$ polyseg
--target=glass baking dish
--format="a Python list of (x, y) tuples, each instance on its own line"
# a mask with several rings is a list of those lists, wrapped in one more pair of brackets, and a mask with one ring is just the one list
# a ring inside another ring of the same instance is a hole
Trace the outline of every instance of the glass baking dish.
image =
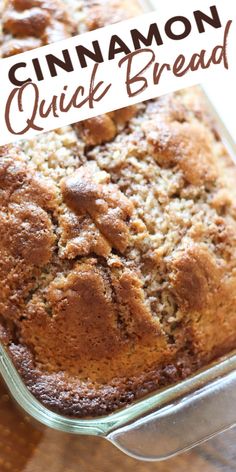
[[(221, 432), (233, 427), (236, 423), (236, 351), (216, 361), (206, 368), (199, 371), (187, 379), (173, 386), (163, 389), (116, 412), (107, 416), (90, 419), (83, 419), (69, 418), (52, 412), (35, 399), (24, 384), (5, 349), (0, 345), (0, 372), (11, 394), (20, 407), (29, 415), (39, 422), (51, 428), (68, 433), (100, 436), (111, 442), (125, 453), (138, 459), (152, 461), (163, 460), (187, 450), (203, 442)], [(233, 160), (236, 160), (236, 145), (221, 119), (216, 112), (211, 102), (206, 96), (211, 111), (216, 120), (218, 131)]]
[(48, 410), (32, 396), (22, 381), (4, 348), (0, 344), (0, 372), (11, 394), (20, 407), (29, 415), (41, 423), (51, 428), (68, 433), (99, 436), (105, 438), (127, 454), (138, 459), (152, 461), (163, 460), (189, 449), (205, 441), (218, 433), (233, 427), (236, 423), (236, 353), (232, 353), (186, 380), (171, 387), (162, 390), (115, 413), (102, 417), (91, 419), (77, 419), (65, 417)]
[[(102, 417), (90, 419), (83, 419), (69, 418), (55, 413), (46, 408), (32, 396), (24, 384), (5, 349), (0, 345), (0, 372), (12, 396), (21, 408), (34, 419), (50, 428), (64, 432), (85, 435), (93, 435), (103, 437), (127, 454), (138, 459), (152, 461), (163, 460), (189, 449), (205, 441), (218, 433), (233, 427), (236, 423), (236, 352), (231, 353), (185, 380), (173, 386), (163, 389), (112, 414)], [(236, 145), (208, 99), (209, 106), (217, 119), (218, 130), (234, 161), (236, 157)], [(141, 0), (146, 10), (150, 9), (152, 1)]]

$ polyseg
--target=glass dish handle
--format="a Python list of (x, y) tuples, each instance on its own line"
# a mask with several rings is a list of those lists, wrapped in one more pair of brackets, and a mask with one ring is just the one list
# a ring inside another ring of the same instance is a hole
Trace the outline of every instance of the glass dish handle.
[(154, 412), (143, 418), (138, 420), (131, 424), (114, 431), (106, 437), (110, 441), (125, 453), (136, 458), (144, 460), (163, 460), (203, 442), (211, 437), (236, 425), (236, 372), (234, 371), (224, 377), (217, 380), (173, 404)]

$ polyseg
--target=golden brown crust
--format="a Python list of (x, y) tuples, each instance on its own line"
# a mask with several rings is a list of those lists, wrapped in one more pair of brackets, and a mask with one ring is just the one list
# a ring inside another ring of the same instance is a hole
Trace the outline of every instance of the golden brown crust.
[(214, 299), (214, 294), (218, 291), (222, 276), (221, 270), (217, 266), (213, 256), (204, 248), (199, 247), (196, 245), (182, 252), (173, 262), (172, 267), (170, 267), (170, 279), (175, 291), (179, 306), (187, 313), (193, 311), (201, 311), (207, 309), (207, 307), (213, 303)]
[(74, 127), (78, 133), (83, 139), (87, 146), (93, 146), (105, 143), (111, 141), (122, 128), (128, 123), (131, 118), (135, 116), (138, 111), (137, 107), (133, 105), (122, 109), (118, 110), (96, 117), (84, 120), (74, 125)]
[(64, 258), (73, 259), (79, 256), (87, 256), (94, 253), (95, 255), (105, 257), (109, 255), (111, 251), (111, 245), (98, 228), (89, 214), (77, 214), (66, 208), (60, 218), (61, 235), (59, 243), (60, 249), (60, 256)]
[(34, 289), (39, 271), (50, 261), (54, 247), (55, 239), (50, 214), (55, 204), (55, 196), (51, 186), (31, 174), (24, 161), (11, 149), (6, 149), (4, 154), (0, 158), (0, 184), (1, 190), (0, 203), (1, 207), (0, 222), (1, 253), (0, 257), (1, 315), (16, 319), (20, 314), (21, 306), (30, 291)]
[(101, 144), (105, 142), (111, 141), (115, 136), (117, 131), (116, 126), (114, 122), (108, 115), (109, 114), (105, 114), (100, 116), (84, 120), (74, 125), (75, 129), (85, 142), (88, 146), (92, 146)]
[[(21, 321), (21, 338), (30, 345), (43, 370), (51, 373), (56, 372), (59, 366), (73, 375), (80, 373), (81, 380), (86, 380), (88, 368), (90, 372), (90, 381), (99, 382), (106, 382), (113, 377), (124, 374), (131, 375), (142, 367), (136, 364), (142, 352), (146, 353), (146, 362), (150, 361), (154, 342), (159, 352), (166, 352), (166, 344), (161, 335), (158, 323), (153, 320), (150, 312), (143, 304), (143, 294), (140, 282), (136, 275), (126, 269), (120, 278), (106, 270), (95, 260), (90, 259), (83, 263), (77, 263), (67, 276), (59, 276), (51, 283), (46, 295), (46, 301), (39, 296), (35, 296), (28, 305), (27, 313), (25, 319)], [(133, 358), (128, 360), (127, 355), (130, 350), (130, 343), (135, 343), (133, 347)], [(80, 359), (79, 364), (75, 366), (75, 358)], [(50, 309), (51, 317), (47, 316)]]
[(132, 205), (126, 197), (119, 191), (118, 187), (111, 183), (109, 174), (105, 172), (101, 172), (94, 162), (91, 165), (83, 166), (71, 177), (62, 180), (61, 185), (62, 195), (65, 202), (76, 214), (82, 216), (88, 214), (105, 239), (106, 239), (111, 248), (113, 247), (119, 251), (124, 252), (128, 245), (129, 241), (129, 230), (127, 225), (132, 213)]
[[(216, 174), (213, 157), (210, 149), (211, 139), (211, 135), (204, 125), (200, 123), (182, 123), (175, 121), (170, 121), (158, 123), (158, 119), (147, 123), (144, 127), (149, 145), (151, 154), (155, 157), (159, 165), (167, 167), (172, 167), (178, 164), (182, 171), (186, 179), (190, 184), (197, 185), (201, 185), (207, 182), (215, 182)], [(189, 133), (191, 133), (191, 141), (189, 138)]]
[(3, 57), (6, 57), (39, 47), (71, 36), (75, 30), (75, 26), (73, 22), (69, 17), (63, 2), (59, 0), (5, 0), (2, 11), (2, 23), (3, 37), (2, 39), (3, 45), (1, 53)]

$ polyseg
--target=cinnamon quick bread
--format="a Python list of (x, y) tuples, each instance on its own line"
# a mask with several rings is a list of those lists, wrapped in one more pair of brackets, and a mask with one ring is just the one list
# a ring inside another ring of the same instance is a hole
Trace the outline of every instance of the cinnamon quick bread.
[[(67, 415), (83, 416), (106, 414), (150, 392), (184, 378), (217, 357), (236, 347), (236, 171), (221, 141), (200, 92), (195, 89), (187, 89), (149, 102), (42, 135), (14, 146), (0, 148), (0, 335), (25, 383), (33, 394), (48, 407)], [(69, 2), (72, 21), (64, 12), (64, 7), (55, 0), (13, 0), (5, 2), (2, 17), (2, 54), (6, 55), (48, 42), (54, 29), (68, 35), (120, 19), (138, 11), (138, 5), (119, 1)]]

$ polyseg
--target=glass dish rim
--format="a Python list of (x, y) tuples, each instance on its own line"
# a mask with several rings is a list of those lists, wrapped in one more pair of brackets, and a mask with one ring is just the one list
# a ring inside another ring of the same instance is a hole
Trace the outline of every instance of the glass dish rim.
[(12, 396), (19, 406), (30, 416), (42, 424), (53, 429), (64, 432), (77, 434), (101, 436), (105, 437), (116, 430), (134, 422), (138, 419), (143, 418), (154, 411), (159, 411), (166, 406), (176, 405), (176, 401), (187, 397), (199, 390), (203, 388), (210, 389), (212, 384), (216, 381), (223, 383), (226, 376), (236, 370), (236, 350), (225, 356), (219, 358), (205, 368), (201, 369), (191, 376), (186, 379), (175, 384), (152, 393), (115, 412), (99, 417), (86, 419), (69, 417), (54, 412), (46, 407), (41, 403), (31, 394), (18, 373), (5, 348), (0, 343), (0, 373)]

